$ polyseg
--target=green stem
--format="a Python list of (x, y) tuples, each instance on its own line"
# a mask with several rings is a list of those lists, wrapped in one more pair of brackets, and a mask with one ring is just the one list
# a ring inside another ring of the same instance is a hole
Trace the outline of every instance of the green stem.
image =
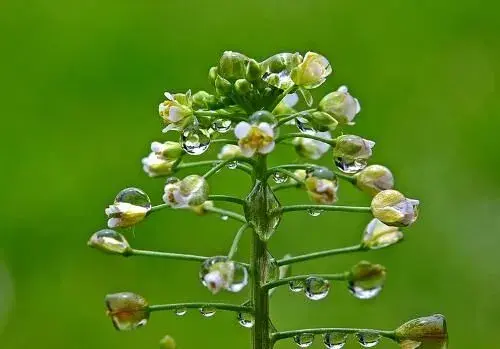
[(237, 232), (234, 238), (232, 245), (228, 254), (228, 260), (232, 260), (232, 259), (236, 253), (238, 248), (239, 242), (245, 231), (249, 226), (248, 222), (247, 224), (246, 222)]
[(226, 119), (232, 120), (235, 121), (245, 121), (246, 119), (246, 114), (242, 113), (240, 114), (234, 113), (236, 114), (231, 114), (226, 112), (222, 112), (222, 110), (198, 110), (194, 111), (194, 116), (207, 116), (215, 118)]
[(343, 281), (347, 280), (349, 274), (347, 271), (346, 273), (332, 274), (321, 274), (301, 275), (284, 278), (273, 282), (268, 283), (262, 286), (262, 289), (265, 291), (275, 288), (279, 286), (287, 284), (293, 281), (301, 281), (305, 280), (310, 277), (314, 277), (323, 279), (328, 280)]
[(217, 201), (221, 201), (230, 202), (242, 205), (244, 204), (244, 200), (237, 197), (232, 196), (228, 195), (209, 195), (208, 198), (208, 200)]
[(292, 172), (287, 170), (287, 169), (276, 166), (278, 167), (273, 167), (268, 170), (266, 176), (270, 176), (277, 172), (280, 172), (293, 179), (297, 182), (301, 184), (302, 184), (304, 183), (303, 179), (302, 179), (295, 175), (296, 174)]
[(353, 246), (343, 248), (334, 249), (316, 252), (297, 256), (283, 259), (277, 261), (278, 266), (287, 265), (304, 261), (321, 258), (335, 255), (356, 252), (361, 251), (365, 251), (368, 249), (361, 245), (357, 245)]
[[(321, 166), (315, 164), (311, 164), (307, 163), (305, 164), (293, 164), (281, 165), (273, 167), (273, 169), (283, 168), (284, 169), (301, 169), (316, 168), (320, 168)], [(335, 175), (342, 179), (347, 181), (353, 184), (355, 184), (356, 180), (354, 176), (348, 175), (343, 173), (339, 171), (332, 171), (336, 174)]]
[(327, 139), (313, 134), (301, 133), (291, 133), (278, 137), (275, 141), (276, 143), (280, 143), (282, 141), (286, 139), (298, 137), (307, 138), (313, 139), (330, 145), (334, 147), (336, 143), (334, 139)]
[[(207, 161), (202, 161), (186, 163), (183, 163), (177, 166), (176, 169), (185, 169), (198, 167), (205, 166), (213, 166), (221, 163), (221, 160), (205, 160)], [(237, 162), (237, 164), (236, 168), (237, 168), (249, 174), (250, 175), (252, 175), (252, 169), (249, 167), (244, 165)]]
[(275, 127), (276, 128), (281, 126), (288, 122), (288, 121), (293, 120), (298, 117), (308, 118), (307, 117), (307, 113), (312, 112), (317, 110), (315, 109), (310, 109), (306, 110), (289, 115), (286, 116), (279, 120)]
[(221, 143), (228, 144), (237, 144), (238, 142), (237, 140), (233, 139), (219, 139), (215, 138), (217, 139), (211, 139), (211, 144)]
[(200, 309), (201, 308), (213, 308), (218, 310), (222, 310), (238, 312), (252, 313), (253, 312), (252, 308), (244, 306), (237, 305), (224, 303), (215, 303), (207, 302), (205, 303), (199, 302), (195, 303), (184, 303), (168, 304), (152, 305), (148, 307), (149, 312), (181, 309), (183, 308), (187, 309), (192, 308)]
[(241, 215), (231, 211), (222, 209), (215, 207), (204, 207), (204, 210), (208, 212), (221, 214), (219, 215), (224, 216), (226, 216), (233, 219), (237, 220), (243, 223), (247, 223), (245, 217)]
[(161, 252), (144, 250), (133, 249), (127, 253), (127, 256), (138, 256), (159, 257), (169, 259), (183, 260), (194, 261), (202, 262), (209, 258), (209, 257), (194, 255), (174, 253)]
[(285, 97), (289, 94), (294, 92), (298, 87), (294, 85), (293, 85), (287, 89), (275, 99), (271, 105), (267, 108), (266, 109), (272, 112), (278, 105), (283, 99)]
[(297, 330), (280, 332), (276, 332), (272, 334), (272, 339), (273, 345), (276, 341), (284, 339), (291, 338), (303, 334), (324, 334), (328, 333), (335, 332), (347, 333), (352, 334), (360, 332), (365, 333), (375, 333), (392, 340), (396, 340), (395, 331), (378, 330), (370, 329), (348, 328), (327, 327), (325, 328), (303, 329)]
[(303, 185), (300, 183), (282, 183), (284, 184), (279, 184), (272, 187), (271, 188), (273, 192), (290, 188), (299, 188)]
[(234, 157), (236, 158), (221, 161), (215, 166), (204, 174), (203, 177), (206, 179), (218, 172), (221, 168), (225, 167), (228, 164), (232, 162), (244, 162), (248, 163), (253, 166), (254, 166), (254, 162), (252, 159), (241, 157)]
[(341, 206), (329, 205), (314, 205), (304, 204), (302, 205), (295, 205), (285, 206), (280, 209), (282, 213), (283, 212), (301, 211), (308, 210), (331, 211), (351, 212), (368, 213), (372, 212), (370, 207)]

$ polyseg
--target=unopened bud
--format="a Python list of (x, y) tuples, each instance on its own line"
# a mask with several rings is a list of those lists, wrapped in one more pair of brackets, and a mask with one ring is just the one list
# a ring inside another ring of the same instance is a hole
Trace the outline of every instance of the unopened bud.
[(319, 111), (317, 111), (310, 114), (310, 120), (316, 130), (320, 131), (331, 131), (335, 130), (338, 124), (337, 120), (327, 113)]
[(418, 210), (419, 200), (409, 199), (399, 192), (395, 190), (385, 190), (378, 193), (373, 199), (371, 203), (371, 207), (373, 216), (389, 226), (407, 226), (415, 222), (418, 216)]
[(88, 242), (88, 246), (95, 248), (107, 253), (114, 254), (127, 255), (131, 250), (129, 243), (123, 235), (113, 230), (109, 229), (104, 229), (97, 232), (92, 235)]
[(213, 106), (217, 105), (217, 98), (213, 95), (205, 91), (199, 91), (194, 94), (193, 93), (192, 99), (193, 107), (196, 109), (209, 109)]
[(177, 201), (184, 205), (191, 206), (197, 206), (203, 204), (207, 200), (208, 196), (209, 188), (208, 183), (204, 177), (197, 175), (189, 175), (180, 182), (179, 189), (176, 196)]
[(161, 339), (159, 344), (160, 348), (161, 349), (176, 349), (176, 343), (174, 339), (174, 338), (169, 335), (166, 335)]
[(367, 159), (371, 157), (372, 153), (372, 149), (376, 143), (372, 141), (367, 140), (355, 135), (341, 135), (335, 139), (335, 146), (333, 152), (334, 157), (354, 159)]
[(146, 324), (149, 318), (148, 302), (141, 296), (130, 292), (120, 292), (122, 293), (110, 294), (105, 297), (105, 302), (107, 309), (108, 316), (110, 316), (114, 325), (117, 330), (124, 331), (133, 330)]
[(336, 91), (328, 94), (320, 101), (319, 106), (319, 110), (327, 113), (337, 120), (341, 125), (349, 124), (353, 124), (353, 120), (358, 113), (359, 113), (361, 109), (358, 100), (350, 95), (346, 86), (342, 86)]
[(260, 65), (257, 61), (253, 59), (249, 59), (246, 68), (246, 72), (245, 76), (247, 80), (252, 82), (257, 80), (261, 78), (262, 76), (262, 71)]
[(142, 159), (143, 169), (150, 177), (166, 176), (172, 174), (174, 165), (175, 165), (176, 161), (175, 159), (171, 160), (164, 157), (153, 152), (147, 157)]
[[(318, 160), (320, 158), (329, 150), (330, 146), (329, 144), (316, 140), (310, 138), (300, 137), (295, 137), (292, 142), (298, 155), (305, 158), (314, 160)], [(318, 133), (310, 132), (310, 133), (323, 138), (327, 139), (331, 139), (331, 134), (327, 131), (328, 132), (316, 132)]]
[(414, 319), (407, 322), (395, 330), (395, 336), (402, 349), (413, 349), (418, 348), (427, 349), (447, 349), (448, 337), (446, 320), (444, 316), (440, 314), (436, 314), (430, 316)]
[(375, 195), (381, 191), (391, 189), (394, 187), (394, 178), (390, 170), (386, 167), (379, 165), (370, 165), (354, 175), (355, 181), (356, 186), (363, 191), (371, 195)]
[(230, 144), (225, 144), (221, 149), (218, 155), (218, 159), (223, 160), (228, 160), (232, 159), (236, 157), (242, 156), (242, 153), (240, 147), (236, 145)]
[(229, 94), (232, 90), (232, 84), (227, 80), (219, 75), (218, 75), (215, 81), (215, 86), (217, 93), (221, 95), (225, 95)]
[(214, 67), (216, 66), (210, 68), (208, 78), (209, 78), (209, 82), (213, 85), (215, 85), (215, 82), (218, 75), (218, 67)]
[(381, 290), (385, 282), (386, 276), (386, 270), (384, 266), (377, 264), (373, 264), (366, 261), (361, 261), (352, 268), (350, 272), (348, 281), (349, 289), (354, 296), (360, 299), (369, 299), (375, 297)]
[(323, 56), (313, 52), (307, 52), (302, 62), (295, 68), (291, 72), (291, 78), (295, 84), (304, 88), (309, 89), (315, 88), (321, 85), (332, 72), (331, 66), (327, 59)]
[(277, 122), (276, 116), (271, 113), (270, 112), (265, 110), (261, 110), (254, 113), (249, 117), (249, 122), (254, 125), (257, 125), (261, 123), (266, 123), (270, 125), (275, 125)]
[(225, 51), (222, 56), (219, 62), (219, 67), (218, 74), (224, 78), (230, 80), (236, 80), (245, 77), (246, 69), (246, 62), (249, 60), (246, 56), (240, 53), (231, 51)]
[(180, 143), (171, 141), (168, 141), (163, 143), (157, 142), (153, 142), (151, 145), (151, 150), (156, 154), (168, 159), (176, 159), (180, 157), (182, 155), (183, 151), (182, 147)]
[(336, 178), (331, 180), (314, 176), (307, 177), (305, 181), (305, 185), (310, 199), (316, 203), (321, 204), (331, 204), (337, 201), (337, 194), (338, 184)]
[(237, 79), (235, 83), (235, 91), (240, 95), (245, 95), (249, 93), (253, 88), (252, 84), (248, 81), (244, 79)]
[(386, 225), (376, 218), (373, 218), (370, 222), (365, 229), (363, 234), (362, 241), (362, 245), (367, 248), (372, 249), (377, 249), (384, 248), (399, 242), (403, 239), (403, 233), (396, 227)]

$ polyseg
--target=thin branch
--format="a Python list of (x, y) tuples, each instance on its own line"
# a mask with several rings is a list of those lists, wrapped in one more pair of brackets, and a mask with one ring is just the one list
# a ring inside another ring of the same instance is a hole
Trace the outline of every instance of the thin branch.
[[(182, 163), (176, 167), (176, 171), (178, 169), (183, 169), (199, 167), (204, 166), (213, 166), (222, 162), (221, 160), (206, 160), (204, 161)], [(237, 161), (237, 166), (235, 167), (251, 175), (253, 170), (249, 167), (242, 164)]]
[(215, 166), (204, 174), (203, 177), (206, 179), (218, 172), (221, 169), (228, 164), (232, 162), (244, 162), (248, 163), (253, 167), (254, 167), (255, 161), (249, 158), (241, 157), (237, 157), (230, 159), (222, 161), (221, 161)]
[(362, 333), (375, 333), (392, 340), (395, 340), (395, 331), (379, 330), (370, 329), (348, 328), (344, 328), (328, 327), (326, 328), (303, 329), (297, 330), (280, 332), (276, 332), (271, 335), (271, 339), (273, 343), (279, 340), (293, 337), (302, 334), (324, 334), (334, 332), (348, 333), (352, 334), (361, 332)]
[(222, 139), (211, 139), (211, 144), (219, 143), (232, 144), (236, 144), (239, 142), (235, 139), (224, 139), (220, 138)]
[(227, 119), (237, 121), (245, 121), (247, 116), (243, 113), (239, 113), (241, 114), (236, 113), (232, 114), (227, 112), (223, 112), (223, 110), (197, 110), (193, 113), (197, 116), (206, 116), (223, 119)]
[(310, 277), (315, 277), (327, 280), (345, 281), (348, 277), (350, 273), (341, 273), (337, 274), (320, 274), (302, 275), (294, 276), (285, 278), (272, 282), (266, 284), (262, 286), (262, 290), (269, 290), (273, 288), (287, 284), (292, 281), (302, 281)]
[(208, 302), (204, 303), (199, 302), (195, 303), (184, 303), (168, 304), (152, 305), (147, 308), (150, 312), (170, 310), (196, 308), (194, 309), (209, 308), (214, 308), (212, 309), (231, 311), (238, 312), (253, 313), (253, 309), (250, 307), (231, 304), (223, 303), (214, 303)]
[(327, 205), (314, 205), (304, 204), (302, 205), (296, 205), (284, 206), (280, 208), (281, 212), (303, 211), (308, 210), (331, 211), (351, 212), (368, 213), (372, 212), (370, 207), (343, 206)]
[(290, 133), (279, 137), (275, 140), (276, 144), (286, 139), (291, 138), (300, 137), (313, 139), (330, 145), (333, 147), (335, 146), (336, 142), (335, 140), (325, 138), (311, 134), (305, 133)]
[(361, 245), (356, 245), (354, 246), (346, 247), (344, 248), (334, 249), (316, 252), (283, 259), (277, 261), (278, 266), (287, 265), (304, 261), (321, 258), (335, 255), (349, 253), (362, 251), (366, 251), (368, 249)]
[(308, 118), (307, 117), (307, 113), (310, 112), (316, 111), (316, 109), (309, 109), (307, 110), (306, 110), (288, 115), (287, 115), (279, 120), (280, 121), (276, 124), (275, 128), (279, 127), (285, 124), (289, 121), (296, 119), (298, 117)]
[(287, 95), (294, 92), (298, 87), (294, 85), (293, 85), (287, 89), (277, 97), (270, 106), (265, 109), (268, 110), (272, 112)]
[[(289, 164), (276, 166), (271, 169), (276, 169), (280, 168), (285, 169), (302, 169), (315, 168), (319, 168), (323, 166), (321, 166), (314, 164), (307, 163), (303, 164)], [(354, 184), (355, 184), (356, 180), (354, 176), (348, 175), (339, 171), (337, 171), (333, 170), (332, 172), (337, 176), (342, 179)]]
[(153, 251), (133, 249), (127, 253), (127, 256), (140, 256), (157, 257), (169, 259), (184, 260), (191, 261), (195, 261), (202, 262), (209, 258), (209, 257), (194, 255), (184, 254)]
[(243, 234), (245, 231), (249, 226), (248, 222), (247, 224), (246, 222), (237, 232), (234, 238), (232, 245), (228, 254), (228, 260), (232, 260), (232, 259), (237, 251), (239, 243)]
[(237, 220), (243, 223), (247, 223), (245, 217), (232, 211), (222, 209), (215, 207), (204, 207), (204, 210), (208, 212), (221, 214), (219, 215), (224, 216), (226, 216), (233, 219)]
[(274, 192), (285, 189), (292, 188), (300, 188), (302, 185), (302, 183), (284, 183), (282, 184), (278, 184), (274, 186), (271, 187), (271, 190)]
[(293, 179), (297, 182), (302, 184), (304, 183), (303, 179), (302, 179), (295, 175), (296, 174), (292, 172), (287, 170), (288, 169), (280, 168), (278, 165), (277, 167), (273, 167), (268, 170), (266, 174), (268, 177), (272, 175), (277, 172), (280, 172)]
[(240, 198), (228, 195), (209, 195), (208, 198), (208, 200), (217, 201), (221, 201), (230, 202), (242, 205), (244, 204), (244, 200)]

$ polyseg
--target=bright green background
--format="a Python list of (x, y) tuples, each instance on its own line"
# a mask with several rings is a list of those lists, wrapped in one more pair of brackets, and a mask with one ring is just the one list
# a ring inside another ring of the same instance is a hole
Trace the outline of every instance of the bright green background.
[[(495, 348), (498, 344), (500, 278), (497, 247), (500, 242), (499, 125), (498, 79), (500, 56), (497, 1), (300, 1), (290, 0), (222, 1), (13, 1), (0, 2), (2, 147), (2, 231), (0, 235), (0, 345), (1, 349), (33, 348), (155, 348), (160, 337), (168, 333), (176, 337), (179, 348), (248, 348), (249, 331), (238, 326), (232, 313), (221, 313), (208, 320), (193, 312), (180, 319), (169, 313), (155, 314), (147, 328), (131, 333), (117, 333), (104, 314), (103, 295), (128, 289), (144, 295), (153, 303), (198, 300), (243, 300), (243, 295), (210, 295), (197, 281), (198, 264), (143, 258), (124, 259), (103, 255), (85, 246), (90, 233), (105, 226), (104, 208), (119, 190), (130, 185), (145, 188), (157, 204), (161, 200), (162, 180), (149, 180), (142, 172), (139, 159), (147, 153), (149, 141), (163, 139), (157, 108), (163, 92), (208, 89), (207, 72), (224, 50), (236, 50), (258, 59), (283, 51), (319, 51), (330, 59), (336, 73), (315, 93), (315, 97), (346, 83), (363, 107), (352, 132), (377, 141), (374, 160), (392, 168), (399, 190), (421, 200), (421, 220), (407, 231), (405, 243), (391, 249), (366, 254), (328, 259), (297, 266), (295, 272), (339, 272), (363, 258), (386, 265), (390, 274), (385, 289), (377, 300), (362, 302), (351, 297), (343, 284), (334, 284), (328, 299), (315, 303), (281, 289), (272, 300), (272, 318), (279, 329), (330, 325), (392, 328), (408, 318), (439, 312), (447, 315), (452, 348)], [(129, 238), (134, 247), (214, 255), (226, 253), (238, 224), (212, 216), (198, 217), (188, 213), (164, 211), (139, 226)], [(332, 212), (313, 219), (303, 212), (288, 214), (270, 246), (275, 256), (356, 244), (369, 216)], [(213, 193), (245, 193), (249, 188), (242, 174), (226, 171), (211, 181)], [(343, 183), (340, 203), (368, 204), (370, 199)], [(307, 201), (304, 192), (280, 193), (283, 202)], [(275, 163), (296, 158), (281, 148), (271, 159)], [(293, 348), (293, 343), (283, 342), (278, 348)], [(384, 342), (380, 348), (395, 348), (395, 344)], [(314, 348), (323, 347), (317, 338)], [(249, 250), (247, 240), (241, 251)]]

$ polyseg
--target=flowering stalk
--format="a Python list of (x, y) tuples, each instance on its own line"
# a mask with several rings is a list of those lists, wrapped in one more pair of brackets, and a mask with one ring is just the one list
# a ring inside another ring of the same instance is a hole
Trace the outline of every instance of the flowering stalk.
[[(406, 227), (417, 221), (419, 200), (408, 198), (394, 189), (394, 179), (390, 169), (376, 164), (368, 165), (375, 142), (336, 129), (354, 125), (354, 119), (361, 109), (359, 102), (344, 85), (328, 94), (314, 108), (311, 90), (323, 84), (333, 70), (326, 57), (310, 51), (304, 57), (298, 53), (280, 53), (259, 62), (240, 53), (227, 51), (222, 56), (217, 66), (210, 68), (209, 77), (216, 94), (203, 91), (171, 94), (165, 93), (166, 100), (159, 105), (159, 113), (165, 124), (164, 132), (180, 132), (180, 142), (152, 142), (150, 155), (142, 160), (145, 172), (152, 177), (166, 176), (163, 203), (153, 207), (147, 194), (136, 188), (128, 188), (120, 192), (106, 211), (109, 229), (97, 231), (87, 244), (106, 253), (125, 256), (146, 256), (197, 262), (201, 264), (199, 273), (200, 283), (213, 294), (221, 292), (240, 292), (248, 286), (251, 299), (241, 305), (209, 302), (197, 302), (149, 305), (144, 297), (130, 292), (111, 294), (106, 297), (106, 307), (115, 327), (120, 330), (132, 330), (147, 324), (151, 312), (170, 310), (181, 316), (189, 309), (198, 309), (207, 318), (219, 310), (236, 312), (239, 324), (252, 330), (252, 349), (271, 349), (276, 341), (292, 337), (300, 347), (308, 347), (316, 335), (323, 335), (324, 344), (330, 348), (343, 346), (348, 335), (355, 334), (360, 344), (367, 348), (376, 345), (381, 337), (396, 341), (404, 348), (426, 346), (443, 349), (447, 346), (446, 322), (442, 314), (410, 320), (394, 331), (329, 327), (280, 332), (273, 327), (269, 310), (270, 297), (279, 286), (289, 285), (291, 291), (304, 293), (309, 300), (318, 301), (328, 296), (331, 281), (343, 281), (352, 295), (359, 299), (375, 298), (383, 288), (386, 277), (386, 268), (363, 260), (343, 273), (291, 275), (290, 264), (347, 253), (366, 252), (394, 245), (404, 239), (399, 227)], [(189, 210), (198, 215), (215, 214), (226, 220), (230, 218), (241, 223), (225, 256), (206, 256), (133, 249), (119, 229), (132, 227), (159, 211)], [(312, 217), (327, 211), (372, 214), (372, 218), (355, 245), (275, 259), (268, 249), (269, 240), (278, 232), (283, 214), (296, 211), (307, 211)], [(251, 187), (246, 198), (210, 193), (210, 181), (215, 180), (219, 171), (240, 169), (251, 178)], [(340, 178), (373, 197), (370, 206), (336, 205)], [(268, 158), (279, 143), (283, 146), (292, 146), (303, 162), (295, 164), (284, 164), (268, 168)], [(289, 188), (295, 188), (305, 193), (312, 203), (282, 206), (275, 192)], [(248, 230), (251, 235), (252, 245), (250, 263), (236, 261), (240, 240)], [(184, 161), (189, 156), (198, 156), (217, 145), (221, 145), (216, 160)], [(181, 179), (172, 176), (183, 170), (211, 166), (203, 175), (192, 174)], [(308, 163), (322, 157), (331, 152), (332, 166), (326, 167)], [(161, 347), (175, 348), (175, 339), (167, 335), (161, 341)], [(302, 111), (294, 109), (299, 98), (299, 92), (308, 108)], [(215, 206), (214, 202), (234, 204), (238, 212)], [(292, 123), (300, 132), (284, 132)], [(269, 186), (272, 178), (277, 184)]]

